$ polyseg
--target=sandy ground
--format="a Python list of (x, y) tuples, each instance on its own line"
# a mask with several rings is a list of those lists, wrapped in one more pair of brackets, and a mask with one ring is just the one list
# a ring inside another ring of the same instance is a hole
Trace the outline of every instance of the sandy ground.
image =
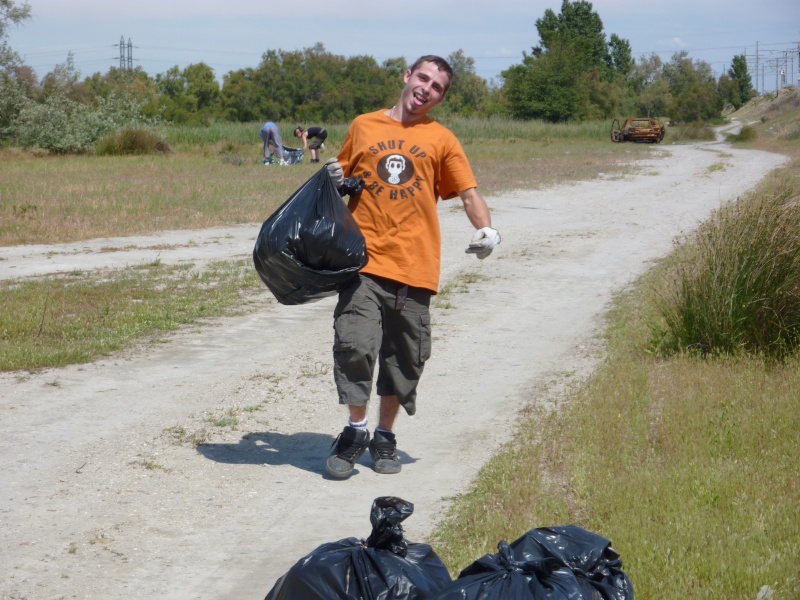
[[(483, 263), (464, 252), (472, 231), (458, 204), (442, 202), (444, 283), (475, 270), (484, 278), (451, 297), (452, 307), (434, 309), (434, 351), (420, 386), (417, 416), (400, 418), (396, 428), (404, 472), (393, 476), (376, 475), (365, 455), (350, 480), (334, 481), (324, 476), (324, 458), (345, 421), (345, 410), (337, 404), (330, 367), (333, 298), (296, 308), (278, 305), (264, 287), (263, 304), (256, 313), (189, 329), (163, 343), (92, 364), (35, 373), (0, 374), (0, 562), (3, 566), (0, 599), (261, 599), (290, 565), (322, 543), (370, 533), (369, 510), (375, 496), (396, 495), (415, 503), (415, 512), (404, 524), (409, 541), (424, 541), (455, 495), (466, 490), (480, 466), (509, 438), (521, 406), (549, 400), (586, 378), (604, 354), (597, 336), (610, 299), (669, 250), (676, 236), (691, 229), (716, 207), (737, 197), (785, 159), (777, 155), (733, 149), (722, 143), (653, 146), (633, 174), (488, 198), (503, 244)], [(259, 224), (229, 229), (163, 233), (155, 236), (0, 249), (0, 278), (128, 265), (155, 260), (200, 264), (207, 259), (250, 256)], [(223, 417), (235, 417), (236, 427), (219, 425)], [(532, 528), (561, 523), (530, 523)]]

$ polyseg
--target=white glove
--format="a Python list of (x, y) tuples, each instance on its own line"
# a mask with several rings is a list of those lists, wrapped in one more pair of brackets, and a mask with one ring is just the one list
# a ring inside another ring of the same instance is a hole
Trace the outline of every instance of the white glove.
[(489, 256), (495, 247), (501, 242), (501, 238), (497, 230), (490, 227), (485, 227), (476, 231), (466, 251), (468, 253), (472, 253), (476, 254), (477, 258), (482, 260)]
[(335, 188), (339, 189), (342, 185), (344, 181), (343, 169), (337, 157), (330, 157), (324, 164), (325, 168), (327, 169)]

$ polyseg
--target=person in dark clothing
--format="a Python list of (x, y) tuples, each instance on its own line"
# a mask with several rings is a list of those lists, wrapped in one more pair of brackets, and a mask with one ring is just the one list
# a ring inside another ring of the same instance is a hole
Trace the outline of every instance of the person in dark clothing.
[(311, 127), (307, 129), (297, 126), (294, 132), (295, 137), (301, 138), (303, 142), (303, 148), (310, 150), (311, 156), (310, 163), (319, 163), (319, 150), (324, 147), (324, 142), (327, 137), (327, 131), (321, 127)]

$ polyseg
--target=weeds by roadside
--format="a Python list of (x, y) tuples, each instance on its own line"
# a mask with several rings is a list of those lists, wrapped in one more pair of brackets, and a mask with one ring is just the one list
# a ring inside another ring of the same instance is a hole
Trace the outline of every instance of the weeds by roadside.
[(59, 276), (0, 282), (5, 307), (0, 316), (0, 370), (32, 369), (88, 362), (151, 336), (208, 318), (246, 309), (249, 295), (262, 287), (249, 261), (215, 262), (201, 273), (183, 266), (167, 266), (156, 261), (120, 272), (70, 273)]
[(752, 192), (735, 203), (721, 208), (705, 223), (680, 242), (654, 292), (659, 313), (652, 325), (651, 345), (660, 355), (690, 351), (717, 355), (758, 354), (781, 358), (795, 353), (800, 343), (800, 198), (800, 178), (797, 174), (800, 163), (796, 162), (771, 176)]

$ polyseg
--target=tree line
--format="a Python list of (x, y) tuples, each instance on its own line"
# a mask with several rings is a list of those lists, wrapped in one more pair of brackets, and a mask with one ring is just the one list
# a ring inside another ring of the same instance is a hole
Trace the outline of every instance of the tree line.
[[(132, 70), (113, 68), (81, 79), (71, 57), (40, 79), (6, 43), (6, 27), (30, 19), (30, 8), (13, 0), (0, 0), (0, 136), (10, 143), (41, 146), (58, 151), (88, 148), (93, 130), (98, 135), (120, 126), (120, 122), (206, 125), (216, 121), (252, 122), (266, 120), (312, 123), (345, 123), (359, 114), (390, 105), (397, 96), (407, 64), (402, 56), (378, 62), (368, 55), (345, 57), (328, 52), (321, 43), (298, 51), (267, 50), (257, 67), (233, 70), (222, 75), (221, 84), (212, 68), (202, 62), (151, 76), (138, 67)], [(754, 94), (744, 55), (733, 57), (731, 69), (716, 80), (710, 66), (679, 51), (666, 62), (655, 54), (634, 60), (628, 40), (614, 33), (607, 37), (601, 18), (589, 1), (563, 0), (559, 13), (549, 9), (534, 23), (539, 40), (520, 62), (501, 73), (500, 81), (488, 82), (475, 74), (475, 61), (459, 49), (446, 57), (456, 73), (445, 103), (436, 109), (441, 114), (482, 117), (498, 116), (559, 122), (631, 116), (656, 116), (683, 123), (714, 118), (727, 104), (737, 108)], [(54, 148), (52, 140), (39, 143), (42, 118), (62, 120), (65, 124), (49, 137), (74, 138)]]

